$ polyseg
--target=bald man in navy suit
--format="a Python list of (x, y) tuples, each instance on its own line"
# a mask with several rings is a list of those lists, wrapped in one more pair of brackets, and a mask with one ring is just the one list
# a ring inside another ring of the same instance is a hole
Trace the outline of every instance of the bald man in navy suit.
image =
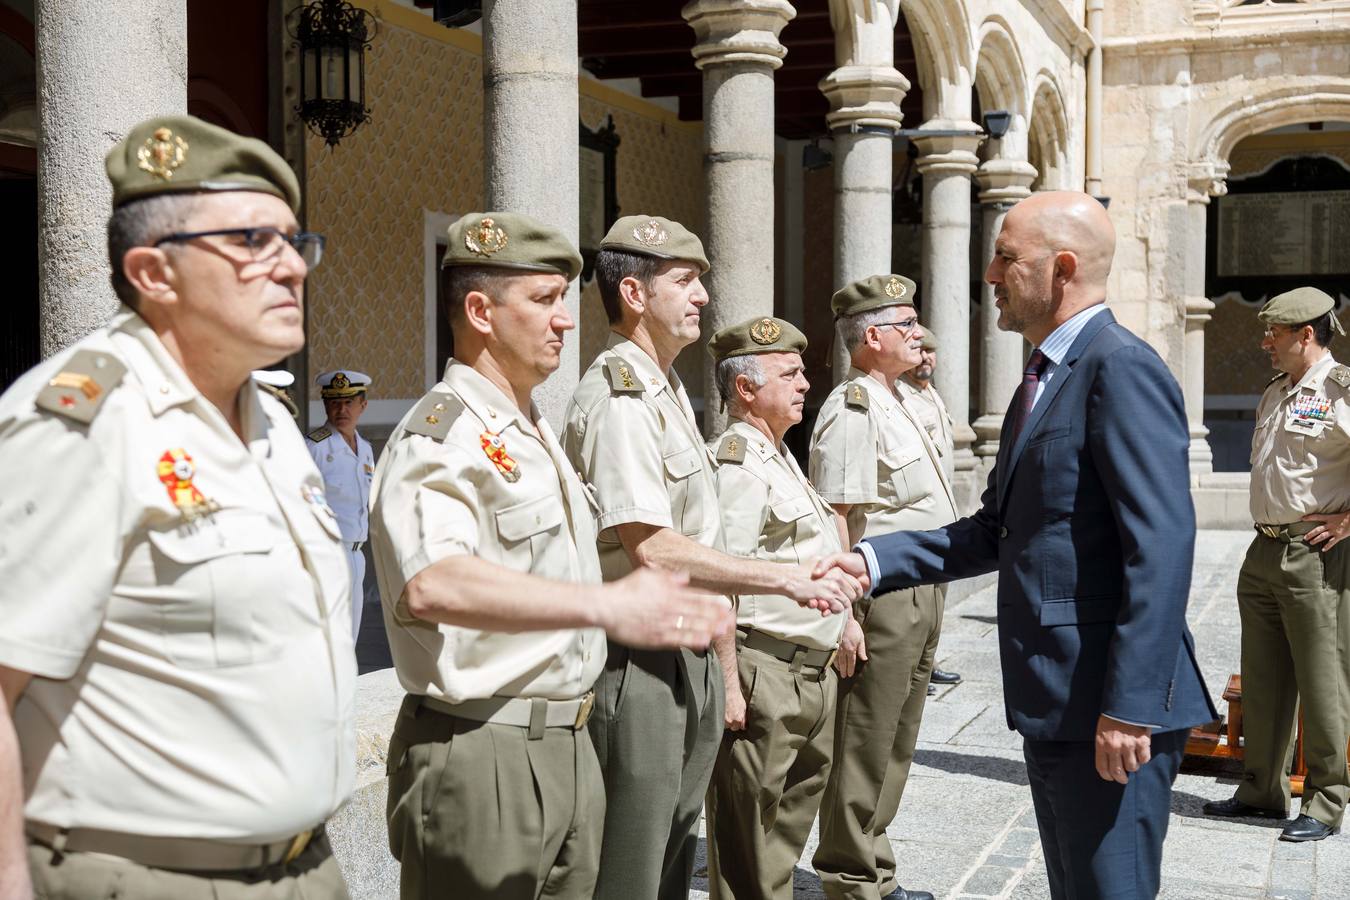
[(1156, 351), (1115, 321), (1104, 301), (1116, 235), (1103, 206), (1085, 193), (1049, 192), (1032, 195), (1008, 212), (985, 278), (994, 288), (1001, 330), (1020, 332), (1035, 348), (1003, 425), (998, 456), (978, 512), (941, 529), (870, 537), (855, 548), (854, 564), (866, 565), (875, 593), (998, 572), (998, 627), (1008, 725), (1023, 735), (1025, 759), (1054, 898), (1153, 898), (1157, 893), (1172, 790), (1189, 728), (1218, 718), (1195, 659), (1194, 642), (1185, 622), (1196, 528), (1188, 475), (1189, 432), (1180, 389)]

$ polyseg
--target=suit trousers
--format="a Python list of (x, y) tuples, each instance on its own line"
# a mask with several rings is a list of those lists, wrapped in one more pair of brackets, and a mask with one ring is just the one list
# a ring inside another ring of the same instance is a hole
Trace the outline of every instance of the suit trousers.
[(830, 768), (838, 678), (833, 668), (805, 667), (794, 673), (788, 663), (754, 649), (738, 647), (738, 672), (747, 707), (745, 730), (725, 734), (716, 762), (706, 807), (710, 893), (713, 900), (793, 900), (793, 872), (810, 833)]
[(1243, 802), (1267, 809), (1289, 811), (1290, 795), (1287, 762), (1300, 702), (1304, 721), (1304, 757), (1308, 767), (1300, 811), (1332, 827), (1341, 824), (1350, 790), (1350, 775), (1347, 771), (1347, 740), (1350, 736), (1350, 548), (1342, 544), (1325, 553), (1299, 539), (1289, 542), (1258, 535), (1250, 546), (1239, 575), (1237, 592), (1242, 625), (1241, 665), (1243, 694), (1244, 774), (1235, 796)]
[(890, 592), (854, 605), (861, 614), (868, 658), (851, 678), (840, 679), (832, 767), (821, 805), (820, 843), (812, 861), (827, 897), (877, 900), (897, 887), (895, 858), (885, 830), (898, 811), (914, 754), (941, 627), (945, 594), (942, 588), (930, 585)]
[(686, 900), (693, 871), (701, 810), (722, 736), (725, 698), (721, 673), (714, 650), (701, 655), (685, 651), (638, 651), (611, 643), (605, 671), (596, 683), (596, 710), (589, 723), (603, 773), (608, 811), (604, 824), (596, 900)]
[(34, 843), (29, 845), (28, 858), (35, 900), (105, 900), (122, 897), (140, 900), (346, 900), (350, 896), (326, 835), (314, 840), (293, 862), (244, 872), (188, 872), (147, 867), (131, 861), (101, 854), (66, 851), (60, 854), (49, 847)]
[(541, 897), (584, 900), (592, 895), (597, 873), (605, 800), (599, 768), (589, 732), (566, 727), (545, 727), (541, 738), (530, 741), (527, 727), (479, 722), (419, 706), (419, 698), (409, 696), (401, 710), (389, 748), (387, 817), (391, 853), (401, 864), (401, 900), (454, 897), (458, 900), (536, 900)]
[(1152, 735), (1150, 761), (1123, 784), (1102, 779), (1095, 769), (1095, 741), (1025, 741), (1023, 749), (1053, 900), (1153, 900), (1159, 891), (1162, 850), (1169, 822), (1171, 790), (1183, 756), (1188, 728)]

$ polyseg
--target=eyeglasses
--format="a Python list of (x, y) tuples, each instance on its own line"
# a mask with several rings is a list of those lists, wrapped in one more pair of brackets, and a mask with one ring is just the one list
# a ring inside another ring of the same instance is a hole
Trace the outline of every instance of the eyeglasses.
[(910, 318), (903, 321), (897, 322), (880, 323), (876, 327), (881, 328), (892, 327), (902, 331), (912, 331), (918, 324), (919, 320), (916, 318)]
[(186, 242), (201, 238), (218, 236), (239, 238), (238, 246), (246, 248), (249, 254), (249, 262), (270, 262), (277, 258), (288, 244), (298, 253), (308, 269), (314, 269), (321, 260), (326, 238), (319, 234), (310, 232), (299, 232), (290, 236), (273, 226), (224, 229), (185, 233), (174, 233), (161, 238), (154, 243), (155, 248), (167, 243)]

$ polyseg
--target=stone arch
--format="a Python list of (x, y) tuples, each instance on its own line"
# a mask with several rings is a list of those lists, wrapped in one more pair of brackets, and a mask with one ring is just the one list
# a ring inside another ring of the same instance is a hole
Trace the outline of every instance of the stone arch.
[(972, 83), (974, 49), (969, 26), (970, 19), (965, 0), (905, 0), (901, 7), (915, 45), (920, 86), (924, 89), (925, 118), (960, 115), (962, 102), (966, 105), (964, 118), (969, 118), (969, 87)]
[(1026, 133), (1028, 129), (1027, 89), (1023, 61), (1012, 32), (1005, 21), (998, 17), (990, 17), (981, 25), (979, 48), (975, 63), (974, 81), (983, 110), (1001, 109), (1012, 113), (1013, 120), (1007, 137), (996, 144), (1000, 154), (1021, 158), (1025, 156)]
[(1209, 174), (1212, 182), (1210, 193), (1221, 193), (1221, 183), (1228, 170), (1228, 159), (1235, 146), (1244, 138), (1284, 126), (1324, 120), (1350, 121), (1350, 79), (1338, 82), (1320, 82), (1313, 91), (1305, 84), (1288, 85), (1255, 97), (1247, 96), (1235, 98), (1212, 116), (1198, 135), (1191, 156), (1193, 170)]
[(1056, 78), (1048, 70), (1041, 70), (1036, 79), (1031, 109), (1029, 141), (1029, 155), (1038, 172), (1038, 178), (1032, 189), (1068, 189), (1072, 187), (1068, 182), (1070, 171), (1067, 149), (1069, 145), (1069, 127), (1062, 94)]

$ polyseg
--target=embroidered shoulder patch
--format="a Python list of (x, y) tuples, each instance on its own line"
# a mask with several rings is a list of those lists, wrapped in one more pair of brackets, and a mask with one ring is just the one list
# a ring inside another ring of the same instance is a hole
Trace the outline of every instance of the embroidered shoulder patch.
[(320, 442), (331, 436), (332, 432), (330, 428), (326, 426), (322, 426), (308, 433), (307, 438), (316, 443)]
[(35, 405), (40, 409), (86, 424), (91, 422), (111, 391), (122, 379), (126, 370), (124, 364), (109, 353), (90, 350), (79, 350), (70, 357), (63, 369), (48, 382), (36, 396)]
[(1350, 388), (1350, 368), (1343, 365), (1336, 365), (1328, 375), (1329, 378), (1339, 384), (1344, 388)]
[(719, 444), (715, 458), (720, 462), (740, 464), (744, 462), (746, 450), (746, 440), (741, 436), (733, 432), (725, 435)]
[(439, 441), (444, 440), (454, 422), (464, 410), (464, 404), (451, 394), (433, 390), (422, 398), (411, 414), (405, 427), (405, 432), (427, 436)]
[(870, 398), (868, 392), (862, 385), (856, 383), (852, 383), (847, 386), (845, 401), (848, 407), (865, 411), (869, 409), (870, 405)]
[(643, 393), (645, 389), (629, 362), (616, 355), (610, 357), (606, 362), (606, 371), (612, 390), (617, 393)]

